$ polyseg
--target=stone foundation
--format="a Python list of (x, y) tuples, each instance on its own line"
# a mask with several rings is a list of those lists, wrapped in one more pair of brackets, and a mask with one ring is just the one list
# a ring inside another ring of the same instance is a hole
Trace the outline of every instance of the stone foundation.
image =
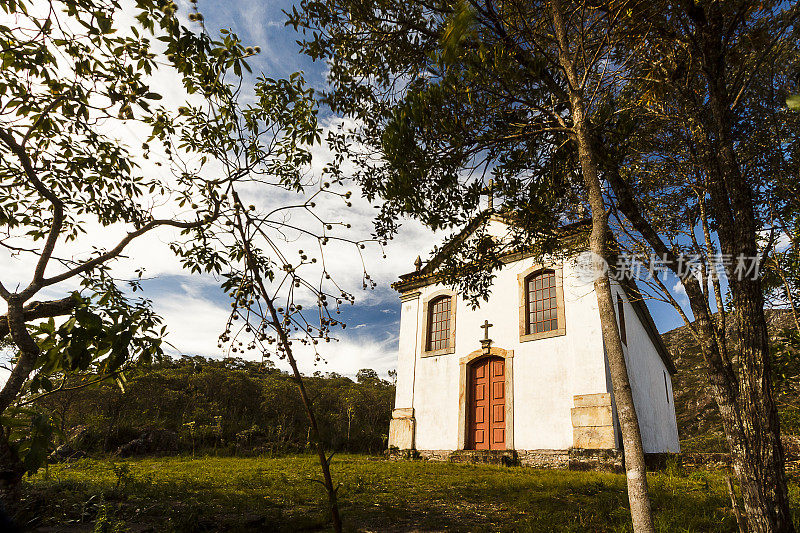
[(515, 466), (519, 463), (516, 451), (512, 450), (458, 450), (449, 453), (448, 461), (455, 463), (482, 464), (490, 464), (506, 466)]
[(569, 452), (569, 470), (587, 470), (620, 473), (624, 473), (624, 456), (622, 450), (599, 450), (577, 449), (571, 449)]
[(569, 469), (569, 450), (550, 450), (544, 449), (542, 450), (517, 450), (518, 464), (521, 466), (542, 469)]
[(455, 452), (448, 450), (420, 450), (416, 452), (418, 453), (419, 458), (430, 461), (444, 462), (449, 461), (450, 455)]
[(391, 460), (404, 460), (421, 459), (430, 461), (478, 464), (493, 464), (507, 466), (519, 466), (542, 469), (556, 469), (584, 471), (588, 470), (620, 473), (624, 471), (622, 450), (594, 450), (580, 449), (558, 450), (480, 450), (400, 450), (392, 448), (386, 452), (387, 458)]

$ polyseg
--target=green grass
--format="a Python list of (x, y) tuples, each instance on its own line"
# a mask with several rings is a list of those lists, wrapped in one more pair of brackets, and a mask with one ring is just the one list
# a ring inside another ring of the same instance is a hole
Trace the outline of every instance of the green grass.
[[(133, 530), (172, 531), (314, 531), (328, 528), (323, 487), (312, 479), (319, 479), (319, 468), (312, 455), (280, 458), (153, 458), (133, 460), (87, 460), (51, 467), (24, 482), (23, 518), (30, 526), (71, 525), (75, 531), (84, 526), (89, 530), (99, 520), (108, 532), (124, 523)], [(473, 465), (414, 462), (391, 462), (376, 458), (335, 455), (332, 464), (335, 481), (342, 483), (338, 494), (346, 530), (391, 531), (423, 530), (476, 531), (630, 531), (624, 476), (606, 473), (553, 471)], [(703, 471), (685, 475), (677, 469), (649, 476), (658, 531), (735, 532), (736, 527), (721, 476)], [(791, 495), (797, 517), (798, 487), (794, 482)]]

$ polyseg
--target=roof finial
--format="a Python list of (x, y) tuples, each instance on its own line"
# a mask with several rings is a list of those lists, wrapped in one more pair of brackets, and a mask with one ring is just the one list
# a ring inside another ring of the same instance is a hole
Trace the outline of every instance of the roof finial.
[(486, 189), (488, 196), (488, 209), (491, 210), (493, 209), (493, 200), (494, 184), (494, 180), (490, 178), (488, 185)]
[(414, 262), (415, 268), (416, 266), (416, 271), (420, 271), (422, 266), (422, 261), (420, 256), (418, 256)]

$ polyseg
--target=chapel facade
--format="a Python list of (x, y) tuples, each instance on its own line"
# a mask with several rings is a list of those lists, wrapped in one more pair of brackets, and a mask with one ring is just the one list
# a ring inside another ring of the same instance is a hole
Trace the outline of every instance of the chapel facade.
[[(393, 286), (400, 294), (401, 310), (396, 395), (388, 439), (389, 448), (441, 455), (458, 450), (513, 450), (517, 451), (620, 450), (621, 439), (603, 341), (598, 307), (592, 281), (582, 269), (578, 254), (548, 261), (520, 255), (510, 256), (494, 281), (489, 299), (474, 310), (458, 294), (439, 282), (436, 257), (416, 271), (402, 276)], [(672, 384), (675, 367), (633, 282), (611, 282), (616, 314), (646, 453), (679, 452)], [(588, 226), (578, 224), (565, 231), (565, 238), (583, 238)], [(494, 216), (488, 224), (494, 233), (503, 234), (505, 221)]]

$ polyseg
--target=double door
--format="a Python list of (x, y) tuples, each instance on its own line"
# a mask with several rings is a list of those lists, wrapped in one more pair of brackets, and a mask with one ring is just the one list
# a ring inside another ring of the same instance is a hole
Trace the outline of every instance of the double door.
[(505, 362), (503, 358), (497, 357), (485, 357), (474, 362), (469, 369), (468, 407), (467, 411), (468, 421), (468, 436), (467, 440), (468, 448), (478, 450), (504, 450), (506, 425), (505, 410)]

